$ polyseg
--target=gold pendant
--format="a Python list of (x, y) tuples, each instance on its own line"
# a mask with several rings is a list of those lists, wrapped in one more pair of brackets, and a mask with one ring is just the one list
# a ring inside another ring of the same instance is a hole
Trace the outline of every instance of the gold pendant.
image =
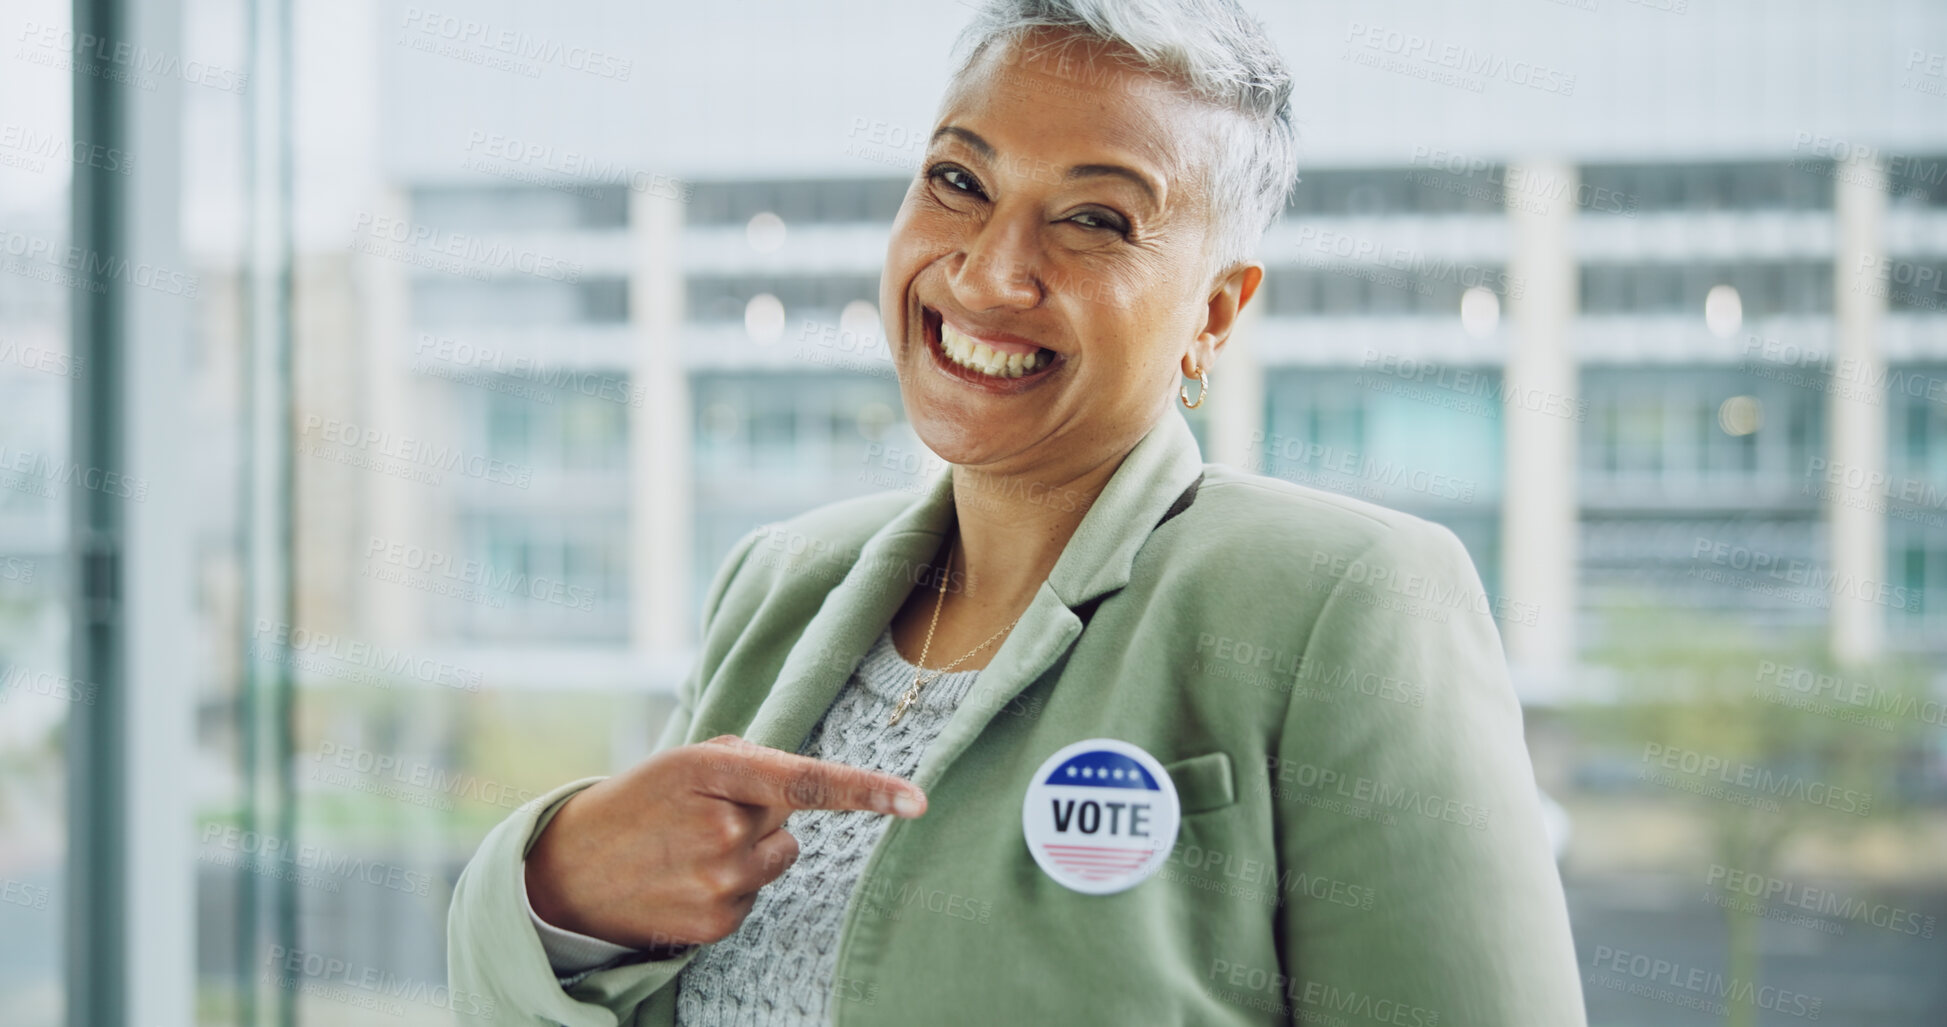
[(916, 676), (914, 684), (903, 694), (886, 726), (896, 725), (910, 705), (915, 701), (922, 683), (920, 679)]

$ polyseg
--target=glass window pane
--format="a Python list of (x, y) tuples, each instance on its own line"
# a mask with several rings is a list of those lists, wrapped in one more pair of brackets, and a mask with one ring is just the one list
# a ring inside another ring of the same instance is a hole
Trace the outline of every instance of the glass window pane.
[[(75, 145), (71, 81), (60, 64), (39, 58), (68, 56), (39, 44), (40, 34), (9, 27), (8, 57), (0, 62), (0, 234), (6, 241), (0, 276), (0, 1022), (27, 1027), (63, 1025), (67, 833), (65, 733), (76, 704), (92, 704), (95, 684), (71, 676), (65, 573), (69, 503), (62, 468), (69, 466), (69, 394), (79, 366), (70, 353), (69, 316), (76, 292), (54, 276), (39, 276), (21, 257), (32, 242), (56, 253), (67, 247), (72, 162), (62, 158)], [(31, 0), (9, 13), (58, 37), (70, 31), (70, 4)]]

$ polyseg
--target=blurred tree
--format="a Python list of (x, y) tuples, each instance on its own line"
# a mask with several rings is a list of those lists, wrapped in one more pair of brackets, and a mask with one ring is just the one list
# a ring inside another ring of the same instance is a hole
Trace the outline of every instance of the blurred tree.
[[(1776, 881), (1788, 843), (1822, 837), (1843, 844), (1869, 816), (1874, 823), (1900, 823), (1909, 812), (1900, 787), (1902, 760), (1922, 745), (1922, 668), (1912, 661), (1888, 658), (1867, 666), (1837, 667), (1817, 633), (1786, 637), (1766, 634), (1733, 616), (1676, 607), (1666, 601), (1637, 600), (1605, 610), (1602, 639), (1588, 654), (1589, 662), (1612, 672), (1613, 694), (1574, 708), (1568, 715), (1582, 736), (1599, 745), (1631, 746), (1645, 778), (1658, 771), (1657, 756), (1680, 752), (1723, 761), (1709, 772), (1664, 771), (1662, 775), (1751, 801), (1669, 790), (1675, 801), (1690, 804), (1707, 825), (1714, 864)], [(1758, 943), (1763, 900), (1730, 891), (1721, 903), (1727, 934), (1727, 982), (1756, 989), (1761, 971)], [(1807, 787), (1775, 791), (1737, 783), (1744, 767)], [(1730, 1027), (1752, 1027), (1760, 1008), (1748, 999), (1726, 1001)], [(1850, 789), (1859, 794), (1824, 805), (1806, 797), (1814, 783), (1821, 798), (1830, 789)]]

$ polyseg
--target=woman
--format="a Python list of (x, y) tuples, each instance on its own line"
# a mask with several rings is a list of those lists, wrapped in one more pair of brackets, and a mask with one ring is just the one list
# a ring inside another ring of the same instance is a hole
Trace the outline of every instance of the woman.
[(1385, 508), (1203, 462), (1175, 403), (1213, 402), (1208, 373), (1263, 277), (1251, 254), (1294, 177), (1288, 75), (1270, 42), (1230, 0), (991, 0), (969, 28), (925, 158), (893, 226), (879, 299), (906, 409), (922, 441), (952, 465), (919, 500), (901, 492), (836, 503), (744, 537), (717, 575), (706, 602), (702, 654), (655, 755), (618, 777), (566, 784), (495, 828), (458, 882), (449, 926), (453, 987), (490, 997), (497, 1023), (873, 1024), (966, 1023), (1561, 1025), (1584, 1022), (1567, 920), (1496, 632), (1469, 557), (1449, 530)]

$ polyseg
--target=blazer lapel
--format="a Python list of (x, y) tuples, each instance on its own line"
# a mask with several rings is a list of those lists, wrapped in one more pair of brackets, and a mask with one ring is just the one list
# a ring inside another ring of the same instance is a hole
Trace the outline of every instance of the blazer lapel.
[(755, 743), (796, 752), (906, 598), (920, 575), (930, 564), (954, 518), (950, 467), (939, 472), (928, 484), (920, 499), (873, 534), (861, 548), (858, 559), (827, 597), (788, 654), (773, 689), (761, 705), (743, 736)]
[[(1186, 421), (1168, 414), (1131, 450), (1083, 518), (1049, 576), (918, 767), (915, 782), (927, 788), (1017, 694), (1046, 671), (1078, 638), (1084, 626), (1075, 609), (1126, 585), (1137, 552), (1168, 508), (1202, 472), (1201, 455)], [(787, 656), (776, 683), (743, 735), (755, 743), (796, 752), (915, 585), (919, 571), (930, 564), (954, 518), (950, 467), (934, 477), (919, 500), (871, 536), (850, 571), (830, 593)]]
[(1135, 556), (1172, 504), (1202, 474), (1202, 459), (1193, 434), (1184, 419), (1171, 411), (1131, 450), (1086, 514), (1013, 632), (1009, 634), (935, 742), (926, 750), (913, 780), (923, 788), (930, 788), (1007, 704), (1039, 677), (1074, 644), (1085, 626), (1075, 610), (1128, 584)]

